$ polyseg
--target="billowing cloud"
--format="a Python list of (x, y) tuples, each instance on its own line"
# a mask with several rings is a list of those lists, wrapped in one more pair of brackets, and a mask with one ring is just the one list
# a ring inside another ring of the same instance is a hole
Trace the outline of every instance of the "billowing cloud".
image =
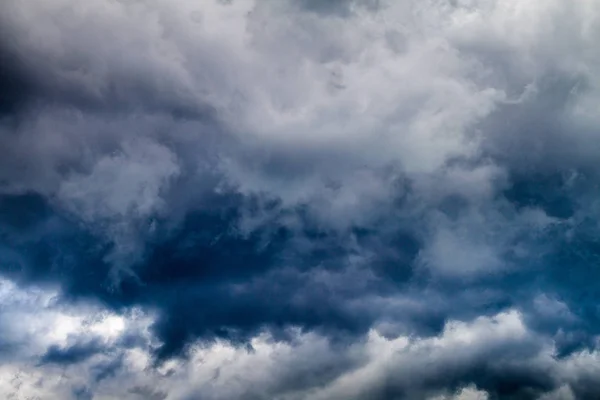
[[(3, 282), (3, 293), (15, 300), (3, 300), (12, 310), (12, 316), (25, 322), (11, 329), (18, 335), (27, 337), (28, 349), (20, 351), (18, 357), (8, 357), (0, 370), (2, 381), (0, 393), (7, 398), (81, 398), (88, 395), (93, 398), (154, 399), (228, 398), (287, 399), (377, 399), (400, 398), (453, 399), (525, 398), (535, 397), (560, 399), (593, 398), (597, 387), (594, 381), (598, 371), (597, 350), (578, 351), (557, 359), (555, 341), (526, 327), (523, 313), (510, 309), (488, 317), (479, 317), (466, 322), (448, 320), (439, 335), (383, 337), (376, 329), (352, 343), (341, 343), (315, 333), (290, 332), (290, 341), (279, 341), (267, 332), (260, 333), (241, 347), (224, 340), (191, 346), (187, 359), (173, 359), (156, 368), (149, 349), (157, 345), (147, 329), (153, 318), (137, 309), (118, 315), (75, 305), (66, 306), (50, 301), (57, 293), (24, 291), (7, 282)], [(33, 314), (43, 323), (27, 318)]]
[(444, 0), (214, 1), (4, 0), (0, 17), (0, 351), (2, 375), (20, 377), (1, 387), (4, 395), (46, 398), (256, 399), (460, 399), (473, 398), (592, 399), (598, 397), (598, 277), (598, 137), (600, 5), (593, 1)]

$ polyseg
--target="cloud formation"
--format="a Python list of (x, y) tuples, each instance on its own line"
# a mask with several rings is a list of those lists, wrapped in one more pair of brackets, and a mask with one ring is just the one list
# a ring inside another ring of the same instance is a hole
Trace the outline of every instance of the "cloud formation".
[[(448, 399), (455, 398), (592, 399), (598, 396), (598, 244), (598, 131), (600, 6), (594, 1), (443, 0), (215, 1), (4, 0), (0, 18), (0, 274), (5, 295), (0, 296), (0, 353), (3, 376), (19, 377), (0, 388), (5, 396), (38, 398), (261, 399)], [(26, 317), (40, 323), (16, 323)]]

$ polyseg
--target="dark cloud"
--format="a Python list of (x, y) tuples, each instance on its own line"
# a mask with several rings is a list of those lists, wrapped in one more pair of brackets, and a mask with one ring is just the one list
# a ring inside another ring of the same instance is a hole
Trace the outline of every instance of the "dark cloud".
[[(569, 8), (567, 3), (497, 6), (495, 2), (403, 2), (359, 1), (205, 2), (111, 2), (95, 0), (83, 4), (52, 0), (38, 7), (30, 1), (7, 1), (0, 22), (0, 275), (25, 290), (57, 291), (52, 306), (67, 310), (93, 306), (127, 319), (136, 309), (152, 317), (146, 330), (121, 332), (113, 342), (88, 334), (62, 340), (38, 329), (32, 335), (53, 338), (35, 358), (43, 370), (81, 368), (81, 378), (62, 395), (87, 399), (121, 379), (133, 380), (120, 389), (129, 398), (240, 398), (336, 398), (406, 399), (455, 394), (473, 385), (493, 399), (535, 399), (566, 387), (575, 398), (593, 398), (598, 389), (593, 367), (573, 367), (574, 360), (597, 351), (598, 315), (597, 164), (597, 53), (592, 49), (598, 27), (581, 5)], [(224, 361), (214, 361), (208, 382), (176, 393), (136, 381), (132, 371), (147, 354), (153, 375), (194, 381), (176, 368), (194, 370), (198, 353), (214, 358), (213, 348), (263, 363), (275, 378), (259, 377), (250, 363), (229, 376)], [(33, 309), (23, 302), (0, 314), (0, 354), (16, 363), (23, 346), (10, 327), (19, 309)], [(379, 343), (392, 357), (384, 367), (368, 351)], [(274, 367), (265, 348), (287, 351)]]
[(115, 378), (122, 370), (124, 362), (122, 356), (116, 356), (108, 361), (99, 363), (95, 365), (91, 368), (94, 382), (97, 383), (103, 380), (108, 379)]
[(361, 8), (369, 10), (375, 10), (380, 7), (380, 0), (326, 0), (322, 1), (312, 0), (301, 0), (297, 3), (302, 7), (313, 12), (322, 13), (326, 15), (338, 15), (346, 16), (357, 8)]
[(155, 392), (152, 388), (144, 387), (137, 387), (137, 386), (129, 390), (131, 391), (129, 392), (133, 393), (137, 395), (141, 398), (152, 400), (163, 400), (167, 398), (167, 394), (162, 392), (156, 391)]
[(54, 364), (63, 365), (76, 364), (84, 361), (103, 350), (103, 347), (101, 343), (97, 341), (92, 341), (87, 343), (77, 343), (66, 348), (61, 348), (55, 345), (51, 346), (41, 358), (40, 362), (43, 364)]
[(32, 100), (32, 85), (25, 73), (22, 72), (22, 67), (19, 63), (15, 61), (14, 56), (6, 49), (0, 47), (0, 86), (2, 94), (0, 94), (0, 116), (3, 118), (14, 115), (18, 112), (21, 107), (25, 106), (28, 100)]
[[(236, 226), (236, 207), (226, 207), (204, 212), (198, 211), (186, 216), (180, 226), (166, 235), (157, 235), (147, 247), (144, 258), (134, 269), (135, 276), (123, 279), (117, 286), (113, 286), (110, 275), (111, 267), (105, 260), (111, 246), (98, 244), (95, 238), (64, 217), (58, 217), (41, 198), (31, 195), (5, 197), (5, 204), (12, 207), (13, 223), (7, 216), (7, 225), (13, 228), (6, 237), (16, 260), (4, 267), (3, 273), (19, 282), (61, 283), (63, 299), (97, 299), (116, 310), (138, 305), (150, 307), (160, 312), (154, 329), (159, 339), (164, 342), (159, 355), (173, 355), (196, 338), (223, 337), (237, 342), (247, 340), (266, 327), (279, 330), (298, 325), (308, 329), (323, 329), (355, 334), (366, 332), (379, 313), (375, 309), (360, 317), (346, 303), (358, 294), (388, 295), (397, 291), (389, 284), (400, 285), (408, 280), (416, 243), (408, 237), (402, 235), (391, 239), (402, 245), (388, 255), (384, 250), (379, 256), (370, 258), (369, 265), (374, 265), (373, 276), (365, 265), (351, 273), (346, 271), (343, 239), (324, 232), (307, 232), (302, 238), (315, 237), (304, 251), (293, 250), (294, 233), (284, 228), (257, 231), (247, 236), (238, 232)], [(52, 232), (32, 237), (18, 237), (19, 228), (31, 234), (35, 225), (52, 224)], [(371, 234), (363, 231), (361, 239), (373, 253), (385, 243), (369, 244)], [(86, 348), (69, 349), (64, 354), (55, 348), (52, 355), (79, 353)], [(87, 269), (75, 268), (83, 263)]]
[(85, 387), (80, 387), (73, 389), (73, 396), (78, 400), (89, 400), (93, 399), (93, 395), (89, 390), (89, 388)]

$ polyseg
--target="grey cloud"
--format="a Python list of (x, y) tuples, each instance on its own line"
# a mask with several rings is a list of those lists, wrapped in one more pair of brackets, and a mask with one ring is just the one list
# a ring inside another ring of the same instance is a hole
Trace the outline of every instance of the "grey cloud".
[[(0, 51), (0, 185), (0, 273), (23, 287), (55, 288), (59, 305), (97, 304), (116, 314), (138, 307), (154, 315), (147, 328), (152, 340), (116, 344), (95, 372), (77, 382), (69, 396), (91, 396), (95, 388), (89, 381), (108, 382), (129, 374), (115, 361), (134, 348), (156, 358), (154, 373), (171, 362), (185, 369), (197, 346), (229, 346), (235, 354), (263, 333), (291, 353), (280, 374), (265, 386), (255, 381), (247, 364), (237, 372), (252, 388), (241, 385), (225, 393), (217, 382), (200, 390), (206, 398), (234, 398), (246, 389), (259, 398), (281, 393), (282, 398), (350, 398), (366, 391), (382, 399), (450, 395), (473, 383), (494, 398), (558, 396), (592, 397), (597, 388), (591, 373), (570, 365), (592, 353), (600, 326), (597, 314), (597, 136), (598, 6), (593, 2), (445, 1), (174, 1), (137, 2), (96, 0), (76, 4), (68, 0), (8, 0), (2, 5)], [(348, 380), (362, 358), (327, 346), (361, 346), (374, 328), (389, 340), (411, 334), (425, 343), (435, 343), (449, 320), (474, 321), (473, 329), (495, 323), (488, 318), (508, 309), (518, 310), (527, 328), (518, 341), (499, 336), (495, 345), (478, 342), (456, 354), (432, 345), (412, 347), (394, 367), (379, 369), (361, 386)], [(93, 340), (72, 345), (53, 344), (38, 356), (76, 364), (95, 362)], [(326, 337), (312, 354), (292, 345), (296, 331)], [(141, 383), (126, 395), (163, 396), (163, 390)], [(0, 332), (8, 332), (14, 314), (2, 310)], [(4, 349), (20, 342), (7, 333)], [(225, 369), (218, 365), (215, 381), (224, 381)], [(26, 340), (50, 334), (32, 330)], [(556, 347), (556, 360), (547, 350)]]
[(77, 343), (67, 348), (61, 348), (55, 345), (51, 346), (41, 358), (41, 364), (50, 364), (67, 365), (79, 363), (102, 351), (102, 344), (97, 341), (92, 341), (88, 343)]
[[(374, 331), (362, 340), (346, 344), (335, 343), (317, 334), (294, 332), (294, 341), (286, 343), (279, 342), (264, 334), (252, 339), (252, 350), (232, 346), (224, 342), (200, 345), (194, 349), (187, 361), (173, 363), (158, 370), (148, 368), (149, 356), (137, 348), (124, 349), (117, 373), (105, 375), (102, 379), (94, 380), (86, 378), (97, 375), (100, 365), (89, 358), (81, 358), (77, 364), (65, 363), (59, 370), (53, 364), (45, 364), (32, 369), (32, 365), (8, 363), (0, 373), (4, 374), (20, 367), (20, 387), (23, 394), (41, 393), (40, 399), (56, 397), (60, 393), (72, 392), (75, 399), (83, 387), (88, 395), (137, 399), (140, 395), (166, 399), (183, 399), (202, 398), (213, 399), (232, 398), (281, 399), (448, 398), (454, 394), (460, 399), (475, 387), (489, 399), (502, 398), (544, 399), (595, 398), (598, 350), (575, 352), (566, 357), (556, 358), (552, 338), (537, 334), (525, 325), (522, 314), (512, 311), (489, 317), (480, 317), (467, 322), (449, 321), (440, 334), (428, 337), (408, 336), (385, 338)], [(3, 393), (11, 387), (6, 379), (0, 388)], [(44, 380), (36, 383), (37, 374), (43, 374)]]

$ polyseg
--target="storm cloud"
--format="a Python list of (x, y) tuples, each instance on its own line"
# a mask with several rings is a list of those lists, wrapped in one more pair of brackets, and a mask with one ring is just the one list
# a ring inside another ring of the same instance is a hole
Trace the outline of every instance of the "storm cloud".
[(600, 63), (600, 4), (594, 1), (440, 0), (321, 0), (139, 1), (5, 0), (0, 7), (0, 393), (8, 398), (71, 399), (593, 399), (600, 396), (598, 228)]

